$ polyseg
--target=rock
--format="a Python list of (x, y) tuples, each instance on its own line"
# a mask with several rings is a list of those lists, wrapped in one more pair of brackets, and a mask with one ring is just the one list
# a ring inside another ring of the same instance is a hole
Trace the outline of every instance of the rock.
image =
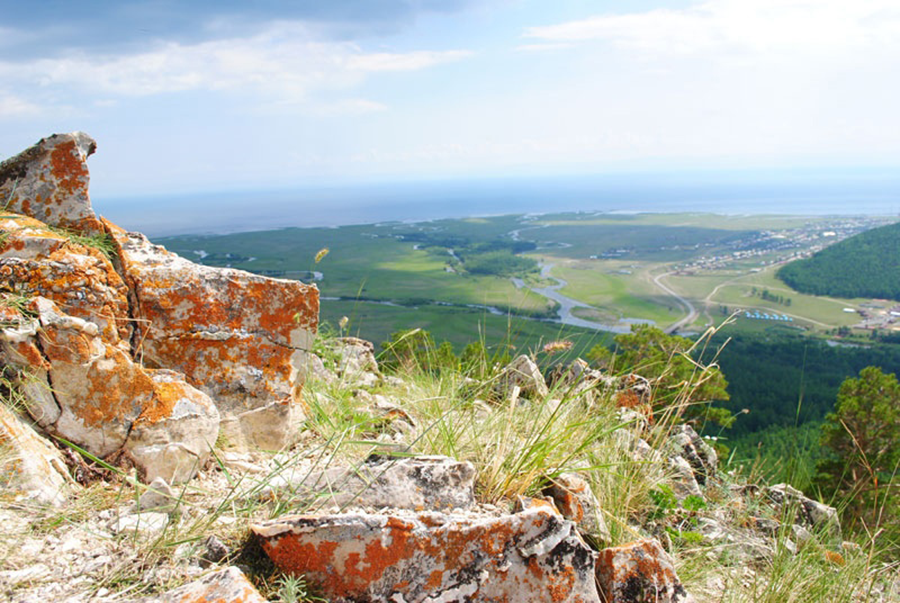
[(812, 528), (814, 532), (819, 532), (839, 540), (841, 533), (840, 523), (837, 510), (833, 507), (809, 499), (800, 491), (787, 484), (778, 484), (767, 489), (767, 497), (777, 505), (781, 514), (796, 512), (796, 519), (803, 525)]
[(347, 382), (356, 382), (368, 377), (368, 375), (374, 375), (376, 379), (381, 375), (374, 352), (374, 343), (355, 337), (344, 337), (334, 340), (335, 350), (339, 357), (336, 373)]
[(702, 492), (696, 479), (692, 468), (688, 462), (680, 456), (676, 456), (668, 459), (668, 466), (672, 473), (669, 482), (678, 500), (682, 501), (689, 496), (696, 496), (702, 498)]
[[(297, 281), (267, 278), (238, 270), (208, 267), (195, 264), (152, 244), (142, 234), (126, 232), (105, 221), (116, 243), (126, 283), (133, 294), (133, 308), (144, 362), (182, 372), (191, 384), (211, 396), (224, 416), (233, 416), (286, 400), (299, 402), (310, 351), (318, 320), (318, 291), (314, 285), (305, 285)], [(293, 415), (303, 413), (298, 403), (286, 406)], [(284, 440), (268, 447), (279, 448), (291, 442)], [(288, 422), (295, 423), (303, 417), (291, 417)]]
[(0, 403), (0, 485), (9, 492), (22, 492), (26, 497), (44, 505), (58, 506), (65, 502), (76, 486), (69, 476), (62, 455), (4, 403)]
[(111, 532), (116, 535), (127, 534), (135, 534), (154, 535), (166, 529), (170, 518), (167, 514), (158, 512), (143, 512), (139, 513), (121, 516), (113, 520), (108, 526)]
[(5, 210), (33, 217), (51, 226), (69, 229), (86, 234), (100, 234), (105, 231), (93, 212), (88, 192), (89, 176), (86, 160), (96, 149), (96, 142), (89, 136), (80, 131), (69, 134), (56, 134), (46, 138), (19, 154), (0, 163), (0, 197), (3, 201)]
[(599, 554), (596, 569), (597, 582), (604, 600), (622, 603), (686, 603), (695, 601), (687, 592), (677, 576), (672, 560), (656, 540), (645, 539), (633, 543), (601, 550)]
[(544, 399), (550, 394), (540, 370), (533, 360), (525, 355), (520, 355), (502, 370), (495, 383), (494, 390), (502, 399), (508, 399), (514, 396), (514, 389), (518, 389), (519, 394), (529, 398)]
[(320, 505), (400, 509), (419, 511), (427, 510), (436, 511), (465, 510), (473, 507), (475, 469), (470, 463), (439, 456), (395, 457), (372, 455), (358, 467), (329, 469), (322, 471), (304, 471), (299, 477), (300, 481), (291, 484), (296, 494), (305, 494), (311, 497), (317, 496)]
[(230, 549), (223, 542), (213, 535), (208, 537), (205, 542), (205, 550), (203, 554), (203, 558), (213, 563), (218, 563), (227, 557), (230, 553)]
[(30, 302), (28, 309), (35, 318), (21, 317), (19, 323), (0, 331), (0, 360), (30, 378), (19, 378), (26, 394), (35, 393), (26, 409), (39, 425), (49, 432), (76, 443), (99, 458), (125, 450), (148, 481), (160, 476), (170, 482), (187, 480), (208, 454), (218, 432), (218, 413), (207, 396), (189, 385), (178, 375), (170, 371), (150, 371), (133, 362), (130, 356), (117, 347), (103, 341), (96, 324), (63, 314), (52, 301), (38, 297)]
[(142, 599), (139, 603), (266, 603), (266, 599), (258, 591), (240, 569), (233, 567), (229, 567), (213, 573), (200, 579), (168, 592), (156, 598)]
[(595, 555), (577, 536), (573, 525), (548, 509), (536, 508), (506, 517), (482, 519), (434, 514), (421, 514), (417, 516), (373, 515), (292, 516), (252, 526), (252, 531), (261, 538), (263, 548), (279, 568), (288, 574), (303, 575), (333, 601), (460, 601), (464, 600), (545, 601), (599, 601), (592, 575)]
[(698, 484), (705, 485), (709, 478), (715, 477), (718, 459), (715, 450), (700, 437), (691, 426), (683, 424), (673, 427), (666, 444), (666, 449), (674, 456), (679, 456), (685, 459), (691, 467)]
[(160, 477), (156, 477), (149, 485), (146, 491), (140, 496), (136, 507), (136, 511), (146, 511), (164, 508), (169, 508), (173, 506), (177, 499), (175, 494), (164, 478)]
[(80, 244), (61, 232), (52, 230), (41, 222), (21, 215), (7, 214), (0, 218), (0, 282), (15, 282), (15, 292), (24, 297), (42, 296), (53, 301), (68, 314), (96, 324), (105, 342), (118, 345), (126, 352), (130, 351), (131, 324), (129, 314), (126, 286), (107, 257), (96, 248)]
[(578, 475), (570, 473), (564, 473), (551, 479), (549, 485), (543, 489), (543, 494), (551, 498), (563, 517), (576, 523), (582, 535), (593, 541), (598, 540), (608, 542), (611, 538), (608, 528), (602, 515), (599, 503), (594, 495), (589, 483)]

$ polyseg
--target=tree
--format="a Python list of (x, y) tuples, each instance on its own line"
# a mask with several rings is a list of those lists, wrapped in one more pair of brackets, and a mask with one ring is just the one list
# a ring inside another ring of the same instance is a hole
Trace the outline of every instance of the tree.
[(710, 406), (711, 401), (725, 401), (729, 399), (725, 377), (717, 367), (703, 367), (690, 356), (696, 344), (687, 338), (667, 334), (658, 328), (647, 325), (634, 325), (630, 333), (617, 335), (615, 339), (617, 346), (614, 368), (619, 372), (633, 372), (651, 380), (653, 384), (653, 404), (656, 409), (672, 408), (677, 402), (681, 407), (679, 412), (686, 421), (698, 425), (709, 421), (728, 427), (733, 423), (734, 417), (727, 409)]
[(898, 511), (900, 480), (897, 475), (900, 458), (900, 386), (895, 375), (883, 373), (880, 368), (870, 366), (861, 371), (858, 378), (849, 378), (843, 382), (838, 393), (834, 412), (828, 414), (822, 428), (821, 444), (829, 450), (829, 456), (818, 464), (818, 482), (823, 489), (847, 501), (844, 521), (852, 527), (861, 522), (871, 528), (877, 525), (893, 524), (895, 531), (900, 525), (900, 515)]

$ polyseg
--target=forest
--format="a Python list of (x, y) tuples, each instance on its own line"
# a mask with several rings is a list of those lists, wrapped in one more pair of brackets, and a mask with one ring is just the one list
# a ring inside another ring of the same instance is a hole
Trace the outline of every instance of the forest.
[(868, 297), (900, 300), (900, 223), (885, 226), (867, 231), (823, 249), (809, 258), (791, 262), (778, 270), (777, 276), (789, 286), (802, 293), (850, 298)]

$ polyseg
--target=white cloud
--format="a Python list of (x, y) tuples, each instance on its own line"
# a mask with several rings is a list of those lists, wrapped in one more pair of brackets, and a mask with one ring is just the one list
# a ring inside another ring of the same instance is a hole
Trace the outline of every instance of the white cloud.
[(678, 53), (741, 52), (791, 54), (835, 54), (850, 49), (900, 45), (900, 5), (893, 0), (710, 0), (682, 10), (661, 9), (638, 13), (599, 16), (553, 25), (526, 28), (523, 36), (550, 42), (582, 42), (590, 40), (605, 40), (619, 46), (659, 53)]
[(16, 118), (30, 116), (39, 114), (41, 110), (39, 106), (24, 99), (11, 95), (0, 92), (0, 119)]
[(0, 61), (0, 77), (24, 89), (30, 86), (40, 90), (75, 89), (106, 97), (137, 97), (185, 91), (234, 91), (246, 94), (257, 94), (271, 101), (302, 101), (315, 91), (348, 89), (379, 72), (420, 70), (469, 57), (471, 53), (462, 50), (367, 53), (350, 42), (322, 42), (313, 40), (302, 24), (278, 23), (262, 33), (251, 37), (219, 40), (190, 45), (171, 43), (143, 53), (121, 56), (81, 55), (19, 63)]

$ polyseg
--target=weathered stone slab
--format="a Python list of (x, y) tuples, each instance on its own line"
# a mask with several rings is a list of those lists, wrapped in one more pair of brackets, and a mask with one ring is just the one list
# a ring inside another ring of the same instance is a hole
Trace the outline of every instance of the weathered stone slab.
[(549, 395), (549, 390), (538, 366), (531, 358), (525, 355), (520, 355), (504, 368), (497, 378), (494, 389), (498, 396), (505, 399), (512, 396), (514, 390), (525, 397), (535, 399), (543, 399)]
[(811, 528), (817, 532), (822, 532), (826, 535), (840, 539), (841, 531), (839, 516), (835, 508), (813, 500), (807, 497), (800, 491), (787, 484), (778, 484), (767, 489), (766, 492), (769, 499), (781, 508), (782, 513), (786, 513), (791, 510), (785, 507), (793, 507), (797, 514), (796, 518), (801, 524)]
[(550, 497), (563, 517), (576, 523), (583, 535), (593, 540), (610, 541), (610, 533), (601, 512), (600, 506), (588, 482), (578, 475), (571, 473), (565, 473), (553, 478), (548, 486), (543, 490), (543, 494)]
[(624, 545), (605, 549), (600, 551), (596, 567), (597, 581), (605, 601), (620, 603), (689, 603), (694, 601), (693, 597), (687, 593), (676, 573), (672, 560), (657, 541), (646, 539)]
[(704, 441), (690, 425), (678, 425), (673, 428), (666, 443), (666, 449), (676, 456), (680, 456), (686, 460), (692, 468), (696, 481), (701, 485), (705, 485), (708, 479), (715, 477), (717, 468), (718, 460), (715, 450)]
[(254, 526), (251, 530), (261, 538), (263, 548), (281, 570), (290, 574), (303, 575), (333, 601), (404, 601), (408, 603), (424, 601), (522, 601), (587, 602), (599, 601), (593, 574), (595, 555), (578, 537), (573, 524), (547, 508), (533, 508), (514, 515), (485, 519), (473, 519), (465, 516), (424, 514), (414, 516), (366, 515), (293, 516)]
[(89, 136), (80, 131), (68, 134), (56, 134), (43, 139), (25, 151), (0, 163), (0, 197), (8, 211), (33, 217), (49, 225), (69, 229), (88, 234), (101, 234), (104, 230), (93, 211), (88, 193), (89, 175), (86, 160), (96, 149), (96, 142)]
[(138, 354), (148, 363), (182, 372), (191, 383), (213, 397), (221, 410), (234, 414), (260, 407), (277, 400), (289, 399), (293, 392), (296, 399), (318, 322), (318, 292), (315, 286), (289, 280), (267, 278), (238, 270), (207, 267), (195, 264), (150, 243), (142, 234), (126, 232), (105, 221), (116, 241), (126, 282), (133, 293), (133, 306), (141, 344)]

